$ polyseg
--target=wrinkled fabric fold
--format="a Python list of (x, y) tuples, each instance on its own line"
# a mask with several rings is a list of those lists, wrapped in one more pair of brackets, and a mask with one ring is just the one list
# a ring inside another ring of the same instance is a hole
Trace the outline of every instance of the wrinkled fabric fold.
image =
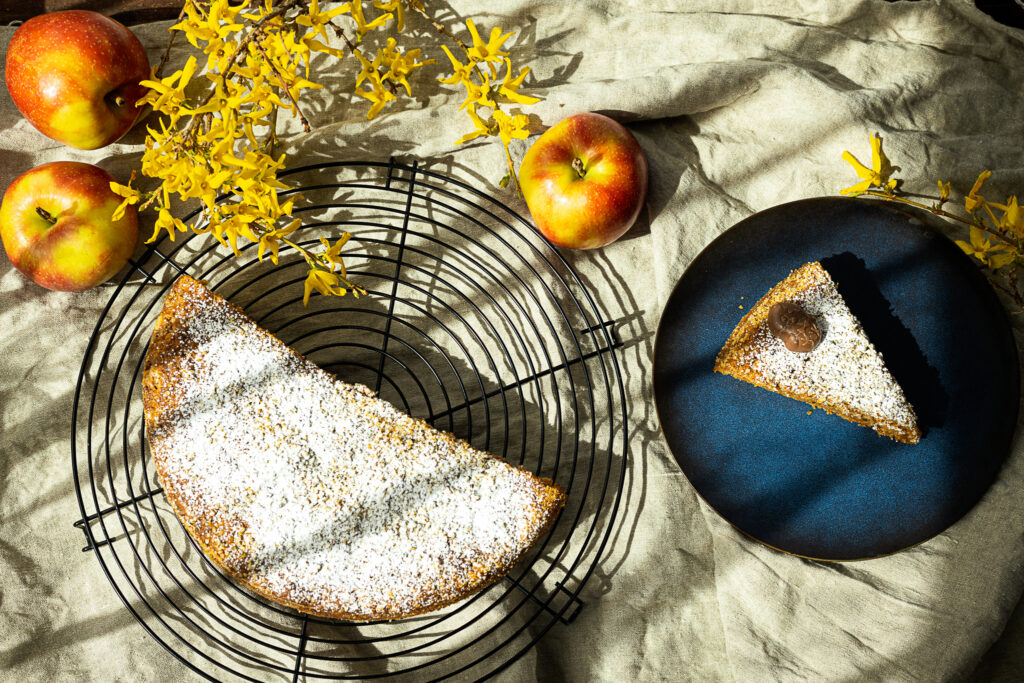
[[(902, 2), (616, 2), (558, 3), (524, 0), (497, 5), (468, 0), (436, 5), (449, 22), (457, 16), (519, 32), (509, 43), (516, 62), (532, 69), (522, 91), (545, 99), (531, 109), (546, 126), (579, 111), (602, 111), (628, 124), (647, 154), (651, 170), (647, 210), (626, 237), (597, 252), (562, 252), (619, 331), (630, 440), (621, 510), (604, 556), (580, 596), (584, 604), (574, 622), (555, 625), (530, 653), (502, 675), (507, 680), (647, 680), (762, 681), (954, 680), (967, 677), (1003, 630), (1024, 588), (1024, 450), (1019, 433), (997, 481), (975, 509), (938, 537), (890, 557), (844, 564), (817, 563), (776, 552), (743, 536), (703, 503), (680, 471), (660, 433), (653, 405), (651, 358), (661, 308), (685, 268), (708, 243), (739, 220), (782, 202), (837, 193), (858, 180), (841, 153), (869, 158), (868, 135), (878, 132), (907, 192), (934, 193), (939, 178), (963, 195), (981, 170), (991, 169), (990, 198), (1024, 193), (1024, 32), (1000, 26), (966, 2)], [(67, 456), (75, 381), (89, 335), (110, 293), (106, 287), (79, 296), (43, 291), (0, 260), (0, 522), (0, 601), (7, 626), (0, 630), (0, 667), (17, 680), (190, 680), (193, 676), (147, 635), (120, 603), (72, 523), (80, 517)], [(290, 166), (333, 160), (419, 159), (424, 167), (463, 179), (528, 216), (525, 204), (498, 183), (506, 171), (497, 142), (454, 143), (473, 126), (459, 107), (462, 94), (435, 83), (440, 66), (416, 74), (413, 99), (401, 99), (375, 121), (365, 121), (366, 102), (350, 95), (356, 72), (345, 63), (320, 72), (324, 90), (311, 93), (309, 135), (292, 119), (282, 144)], [(143, 126), (109, 149), (88, 152), (66, 149), (36, 133), (7, 99), (0, 104), (0, 181), (5, 186), (29, 167), (63, 158), (99, 163), (124, 182), (141, 157)], [(135, 28), (155, 63), (163, 49), (169, 22)], [(169, 64), (183, 65), (190, 48), (179, 40)], [(423, 41), (424, 54), (446, 62), (436, 43)], [(533, 139), (512, 145), (519, 158)], [(4, 47), (15, 29), (3, 27), (0, 42)], [(152, 217), (139, 227), (148, 236)]]

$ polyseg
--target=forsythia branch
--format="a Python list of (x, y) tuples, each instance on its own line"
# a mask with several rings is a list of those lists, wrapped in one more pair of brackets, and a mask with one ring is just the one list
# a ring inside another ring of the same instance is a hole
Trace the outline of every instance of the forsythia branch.
[(968, 226), (969, 240), (953, 240), (967, 255), (975, 257), (986, 271), (986, 276), (994, 287), (1012, 299), (1018, 308), (1014, 313), (1024, 313), (1024, 294), (1019, 285), (1019, 269), (1024, 267), (1024, 212), (1015, 195), (1008, 197), (1004, 204), (986, 200), (980, 192), (991, 174), (990, 170), (981, 172), (971, 189), (963, 198), (965, 217), (942, 208), (949, 200), (952, 191), (950, 182), (937, 181), (940, 193), (931, 206), (913, 200), (899, 190), (899, 181), (892, 177), (894, 170), (882, 150), (882, 140), (873, 134), (870, 139), (872, 151), (872, 165), (868, 168), (849, 152), (844, 152), (842, 156), (850, 164), (861, 179), (859, 183), (840, 191), (847, 196), (871, 196), (921, 209)]
[[(516, 179), (509, 141), (528, 136), (528, 116), (504, 111), (504, 105), (530, 105), (540, 100), (519, 92), (530, 68), (515, 71), (503, 45), (512, 35), (495, 26), (485, 41), (470, 18), (465, 22), (473, 42), (464, 41), (431, 17), (417, 0), (372, 0), (378, 12), (372, 16), (364, 12), (364, 0), (353, 0), (321, 10), (319, 0), (186, 0), (159, 65), (144, 83), (151, 90), (138, 103), (151, 106), (159, 118), (149, 128), (141, 164), (142, 174), (158, 182), (155, 188), (144, 191), (133, 187), (134, 173), (127, 185), (111, 184), (124, 199), (115, 214), (134, 204), (157, 213), (150, 243), (165, 233), (173, 241), (177, 232), (208, 233), (239, 256), (238, 239), (257, 243), (260, 261), (268, 253), (276, 265), (281, 244), (300, 254), (308, 267), (304, 303), (313, 291), (326, 295), (362, 294), (366, 291), (350, 281), (340, 254), (349, 233), (331, 243), (321, 237), (321, 247), (307, 248), (289, 236), (301, 227), (301, 220), (290, 218), (297, 195), (284, 200), (286, 185), (278, 180), (286, 155), (275, 156), (279, 109), (291, 110), (307, 133), (313, 129), (303, 110), (303, 91), (323, 87), (309, 79), (312, 53), (326, 54), (339, 60), (352, 55), (361, 65), (352, 94), (370, 101), (367, 117), (372, 119), (402, 94), (412, 95), (409, 77), (418, 69), (436, 60), (420, 58), (421, 48), (404, 50), (393, 36), (381, 41), (370, 36), (376, 31), (402, 32), (407, 8), (423, 18), (456, 47), (464, 64), (442, 45), (456, 73), (440, 81), (465, 88), (464, 109), (476, 128), (457, 142), (484, 136), (500, 139), (511, 178)], [(179, 32), (206, 58), (205, 65), (192, 55), (181, 69), (166, 77), (162, 73)], [(199, 201), (199, 219), (190, 227), (174, 216), (174, 201)], [(348, 51), (330, 45), (328, 27)], [(341, 21), (348, 22), (356, 37), (351, 41)]]

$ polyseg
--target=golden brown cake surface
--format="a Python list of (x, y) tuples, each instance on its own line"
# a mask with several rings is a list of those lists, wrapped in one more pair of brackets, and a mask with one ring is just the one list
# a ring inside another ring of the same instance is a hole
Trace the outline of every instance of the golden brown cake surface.
[(365, 387), (342, 382), (306, 360), (258, 326), (234, 306), (185, 275), (171, 288), (155, 326), (143, 372), (143, 398), (148, 441), (163, 488), (182, 524), (207, 555), (232, 578), (265, 597), (310, 614), (348, 620), (395, 619), (434, 610), (466, 598), (504, 575), (552, 525), (566, 500), (562, 488), (479, 450), (399, 411)]
[[(796, 270), (763, 296), (740, 321), (717, 356), (714, 370), (788, 397), (803, 401), (904, 443), (918, 443), (921, 436), (914, 411), (881, 357), (846, 304), (828, 273), (817, 261)], [(807, 354), (790, 351), (768, 328), (768, 314), (773, 305), (788, 301), (796, 303), (817, 320), (822, 336), (819, 345)]]

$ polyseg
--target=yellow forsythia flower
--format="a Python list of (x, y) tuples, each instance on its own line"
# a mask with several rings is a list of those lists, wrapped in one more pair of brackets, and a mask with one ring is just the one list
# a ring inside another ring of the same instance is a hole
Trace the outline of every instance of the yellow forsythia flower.
[(191, 55), (183, 68), (164, 78), (157, 80), (153, 78), (141, 81), (139, 84), (150, 89), (148, 93), (138, 100), (136, 106), (151, 105), (154, 110), (166, 114), (171, 114), (178, 110), (185, 109), (187, 113), (191, 113), (185, 106), (187, 99), (184, 91), (190, 82), (197, 68), (197, 59)]
[(986, 170), (980, 173), (968, 195), (965, 198), (965, 208), (968, 213), (974, 213), (984, 202), (984, 198), (978, 193), (985, 182), (991, 175), (991, 170)]
[(161, 231), (166, 231), (173, 243), (175, 237), (175, 232), (177, 228), (183, 231), (187, 229), (179, 219), (173, 217), (168, 209), (163, 207), (159, 209), (158, 216), (155, 222), (153, 235), (144, 243), (149, 244), (157, 240)]
[(462, 81), (467, 93), (466, 99), (460, 107), (460, 110), (471, 104), (479, 104), (483, 106), (494, 108), (496, 104), (492, 96), (492, 90), (489, 77), (486, 73), (481, 73), (482, 84), (478, 84), (468, 77)]
[(505, 146), (508, 146), (512, 138), (525, 139), (529, 136), (529, 131), (527, 127), (529, 124), (529, 118), (525, 115), (520, 114), (511, 117), (499, 110), (495, 110), (493, 115), (498, 127), (498, 134)]
[(294, 232), (301, 226), (301, 219), (295, 219), (285, 227), (267, 232), (260, 236), (258, 247), (258, 259), (262, 261), (266, 249), (269, 248), (271, 253), (271, 260), (274, 265), (278, 265), (279, 249), (278, 240)]
[(482, 120), (476, 112), (476, 104), (468, 104), (466, 108), (468, 114), (474, 123), (475, 129), (461, 137), (455, 144), (461, 144), (478, 137), (491, 134), (490, 126)]
[(114, 222), (119, 220), (124, 216), (128, 206), (136, 204), (140, 201), (141, 196), (139, 192), (130, 186), (131, 180), (128, 185), (121, 185), (115, 182), (110, 183), (110, 189), (116, 194), (124, 198), (120, 205), (116, 208), (111, 218)]
[[(184, 7), (186, 16), (184, 20), (170, 27), (169, 31), (175, 30), (184, 32), (188, 40), (194, 47), (199, 48), (198, 42), (215, 43), (223, 39), (227, 34), (242, 29), (241, 25), (233, 22), (242, 6), (235, 9), (225, 0), (215, 0), (210, 6), (209, 13), (205, 18), (190, 0)], [(221, 23), (222, 17), (227, 23)]]
[(303, 305), (307, 305), (310, 295), (314, 289), (323, 295), (343, 295), (348, 291), (340, 286), (341, 278), (339, 274), (318, 269), (310, 269), (307, 276), (304, 286)]
[(479, 62), (490, 62), (500, 64), (503, 57), (507, 57), (509, 53), (500, 49), (504, 43), (513, 33), (502, 34), (502, 28), (495, 26), (491, 31), (488, 42), (484, 43), (480, 36), (472, 19), (467, 19), (466, 24), (471, 34), (474, 45), (467, 50), (468, 56), (472, 59)]
[(311, 0), (309, 4), (307, 13), (300, 14), (296, 20), (299, 25), (306, 26), (311, 28), (310, 37), (319, 36), (328, 41), (325, 27), (333, 18), (342, 14), (352, 11), (354, 5), (359, 5), (359, 12), (361, 17), (361, 5), (358, 0), (354, 3), (346, 3), (328, 11), (324, 12), (319, 12), (319, 4), (318, 0)]
[(227, 79), (218, 79), (214, 95), (207, 104), (191, 109), (188, 113), (194, 116), (209, 113), (227, 113), (236, 111), (240, 107), (244, 91), (244, 87)]
[(395, 22), (395, 31), (400, 32), (404, 29), (405, 17), (405, 8), (402, 0), (390, 0), (386, 1), (378, 0), (374, 0), (373, 4), (375, 8), (385, 10), (394, 14)]
[(391, 101), (395, 99), (394, 94), (384, 86), (379, 69), (383, 59), (382, 54), (379, 50), (373, 61), (368, 60), (357, 48), (353, 53), (362, 65), (362, 70), (357, 76), (356, 82), (357, 86), (366, 81), (370, 82), (373, 90), (357, 89), (353, 93), (370, 101), (371, 107), (366, 116), (368, 120), (373, 118)]
[(516, 77), (512, 78), (513, 69), (509, 59), (505, 57), (506, 74), (499, 87), (499, 94), (512, 102), (525, 105), (529, 105), (539, 102), (540, 98), (523, 95), (517, 92), (519, 88), (530, 71), (530, 67), (524, 67)]
[(970, 243), (960, 240), (954, 241), (968, 256), (974, 256), (984, 263), (991, 269), (996, 270), (1010, 264), (1015, 261), (1015, 255), (1007, 246), (1000, 244), (992, 244), (985, 231), (978, 227), (972, 225), (970, 229)]
[(393, 19), (392, 15), (388, 13), (380, 15), (370, 22), (366, 22), (362, 6), (362, 0), (353, 0), (342, 7), (350, 6), (350, 13), (357, 25), (357, 34), (361, 36), (366, 34), (372, 29), (384, 27), (389, 19)]
[(396, 98), (391, 92), (384, 88), (378, 79), (373, 82), (374, 89), (372, 91), (362, 90), (355, 90), (354, 94), (364, 98), (371, 102), (371, 107), (365, 117), (370, 120), (376, 117), (383, 108), (391, 101)]
[[(322, 238), (317, 252), (287, 239), (302, 223), (290, 218), (295, 196), (282, 204), (278, 192), (288, 187), (277, 179), (286, 157), (274, 157), (278, 110), (291, 110), (308, 131), (309, 127), (298, 102), (304, 91), (323, 87), (309, 79), (313, 52), (343, 57), (351, 50), (361, 64), (354, 94), (370, 101), (369, 120), (395, 99), (399, 85), (411, 96), (411, 73), (435, 60), (421, 59), (421, 49), (402, 50), (396, 38), (389, 38), (369, 60), (346, 39), (348, 50), (329, 45), (341, 30), (333, 21), (347, 13), (356, 28), (356, 46), (366, 33), (393, 23), (398, 32), (404, 29), (407, 9), (426, 14), (420, 0), (372, 0), (376, 16), (366, 17), (364, 0), (326, 4), (325, 0), (307, 0), (287, 4), (272, 0), (185, 0), (183, 15), (169, 30), (182, 32), (204, 58), (190, 57), (183, 68), (162, 79), (153, 72), (144, 84), (150, 89), (142, 101), (160, 114), (149, 127), (141, 164), (143, 172), (161, 183), (155, 192), (141, 193), (128, 185), (111, 185), (123, 200), (115, 212), (119, 218), (133, 205), (151, 206), (157, 214), (150, 243), (165, 233), (171, 238), (188, 227), (172, 215), (171, 197), (200, 204), (203, 212), (191, 229), (198, 234), (208, 234), (240, 256), (239, 237), (255, 243), (260, 261), (268, 254), (276, 265), (282, 242), (296, 248), (310, 267), (305, 286), (304, 305), (314, 290), (326, 295), (361, 294), (366, 292), (348, 281), (341, 253), (349, 233), (332, 242)], [(518, 93), (530, 69), (514, 72), (504, 45), (512, 35), (495, 26), (484, 41), (470, 19), (471, 48), (456, 39), (467, 61), (464, 65), (445, 47), (455, 73), (441, 81), (466, 87), (465, 107), (476, 128), (459, 142), (487, 134), (501, 137), (511, 169), (508, 141), (526, 136), (527, 117), (497, 111), (498, 101), (531, 104), (538, 99)], [(493, 116), (478, 116), (478, 105), (495, 109)], [(502, 61), (507, 69), (499, 82)]]
[(1024, 237), (1024, 213), (1018, 203), (1016, 196), (1011, 196), (1005, 205), (997, 204), (992, 204), (992, 206), (1001, 210), (1004, 212), (997, 222), (997, 226), (1004, 230), (1012, 232), (1019, 237)]
[(225, 218), (217, 223), (211, 220), (210, 231), (222, 244), (231, 248), (235, 256), (240, 256), (240, 252), (237, 246), (237, 237), (243, 237), (252, 242), (258, 242), (258, 238), (252, 230), (252, 224), (256, 222), (259, 217), (253, 208), (243, 202), (238, 203), (230, 203), (220, 207), (222, 212), (227, 214)]
[(438, 81), (445, 84), (452, 85), (468, 80), (474, 67), (472, 61), (464, 64), (455, 58), (447, 46), (442, 45), (442, 48), (448, 57), (452, 65), (453, 72), (451, 76), (447, 77), (438, 77)]
[(890, 163), (882, 151), (882, 140), (878, 137), (871, 134), (870, 139), (872, 151), (872, 168), (867, 168), (848, 151), (843, 151), (842, 158), (851, 164), (859, 177), (864, 180), (839, 192), (844, 195), (856, 196), (873, 187), (892, 190), (896, 187), (897, 181), (889, 178), (893, 170)]
[(346, 270), (341, 258), (340, 253), (343, 246), (348, 242), (351, 237), (350, 233), (344, 232), (340, 238), (336, 240), (333, 246), (323, 237), (319, 237), (321, 244), (326, 248), (322, 256), (324, 260), (328, 263), (332, 270), (336, 267), (340, 267), (341, 277), (347, 277)]
[(375, 74), (379, 79), (379, 68), (383, 59), (383, 55), (379, 52), (372, 61), (366, 58), (359, 49), (355, 49), (352, 53), (360, 63), (362, 67), (361, 71), (357, 76), (355, 82), (357, 86), (367, 79), (373, 79)]
[(411, 88), (407, 78), (413, 71), (426, 65), (436, 63), (433, 59), (422, 61), (416, 61), (422, 51), (418, 48), (404, 52), (396, 48), (396, 40), (392, 37), (387, 40), (386, 46), (378, 50), (379, 64), (388, 70), (382, 80), (390, 80), (395, 83), (403, 86), (407, 93), (411, 97)]

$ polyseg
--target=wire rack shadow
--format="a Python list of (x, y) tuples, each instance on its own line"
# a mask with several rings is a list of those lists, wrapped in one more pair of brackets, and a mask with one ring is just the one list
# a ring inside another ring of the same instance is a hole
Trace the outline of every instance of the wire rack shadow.
[[(564, 260), (516, 212), (465, 183), (422, 167), (392, 160), (386, 163), (340, 162), (291, 169), (282, 198), (301, 192), (304, 245), (353, 233), (345, 252), (349, 276), (367, 289), (368, 297), (313, 297), (306, 308), (301, 304), (305, 266), (299, 255), (282, 250), (279, 267), (258, 261), (252, 244), (237, 259), (210, 239), (184, 234), (152, 245), (117, 286), (93, 331), (83, 362), (73, 405), (72, 468), (82, 517), (75, 523), (121, 601), (155, 640), (196, 673), (214, 680), (434, 679), (491, 677), (521, 657), (553, 627), (568, 628), (584, 606), (579, 594), (594, 573), (615, 525), (624, 480), (627, 436), (625, 398), (614, 328)], [(393, 622), (350, 624), (305, 615), (259, 598), (231, 581), (200, 552), (168, 506), (147, 450), (141, 407), (141, 371), (152, 326), (166, 290), (183, 273), (203, 280), (304, 356), (346, 381), (365, 383), (402, 409), (505, 459), (560, 483), (570, 498), (555, 527), (507, 577), (464, 602), (438, 612)]]

